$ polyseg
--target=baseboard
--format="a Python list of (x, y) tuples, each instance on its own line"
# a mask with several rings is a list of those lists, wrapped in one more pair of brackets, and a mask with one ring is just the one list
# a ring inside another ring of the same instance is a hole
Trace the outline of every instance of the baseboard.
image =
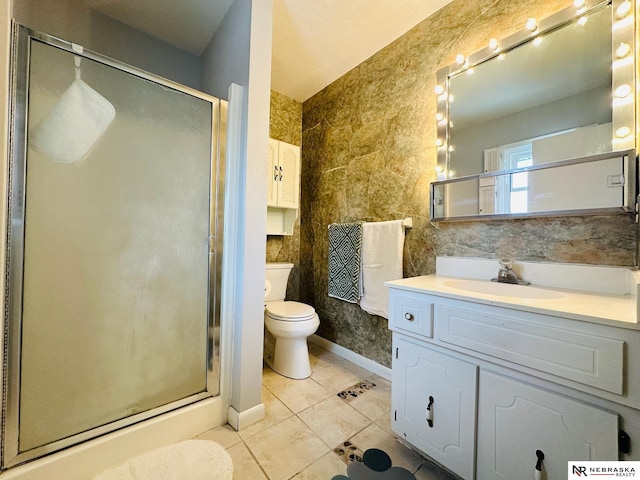
[(308, 338), (309, 341), (320, 346), (333, 353), (387, 380), (391, 381), (391, 369), (372, 360), (334, 343), (324, 338), (314, 334)]
[(239, 412), (232, 407), (229, 407), (227, 421), (231, 427), (238, 431), (261, 420), (265, 417), (265, 407), (263, 403), (257, 405), (241, 412)]

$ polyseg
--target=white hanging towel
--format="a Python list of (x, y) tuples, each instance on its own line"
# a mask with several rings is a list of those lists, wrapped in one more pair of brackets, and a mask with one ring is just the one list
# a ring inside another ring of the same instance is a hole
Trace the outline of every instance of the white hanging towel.
[(360, 306), (366, 312), (388, 318), (388, 288), (384, 286), (384, 282), (403, 278), (402, 264), (404, 241), (404, 229), (402, 220), (395, 221), (363, 223), (362, 242), (362, 295), (360, 299)]

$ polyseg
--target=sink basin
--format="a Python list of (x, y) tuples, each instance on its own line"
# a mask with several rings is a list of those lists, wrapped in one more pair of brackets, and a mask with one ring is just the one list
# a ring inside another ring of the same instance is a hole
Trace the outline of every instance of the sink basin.
[(443, 284), (449, 287), (461, 290), (478, 293), (507, 297), (535, 299), (556, 299), (564, 297), (561, 293), (536, 287), (479, 280), (458, 279), (444, 281)]

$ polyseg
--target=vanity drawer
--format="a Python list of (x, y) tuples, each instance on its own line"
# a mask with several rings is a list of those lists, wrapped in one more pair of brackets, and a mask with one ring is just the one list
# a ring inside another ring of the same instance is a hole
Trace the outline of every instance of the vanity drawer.
[(409, 292), (390, 289), (389, 306), (391, 325), (392, 330), (399, 329), (406, 332), (411, 332), (418, 335), (431, 338), (433, 335), (433, 321), (434, 303), (429, 300), (425, 295)]
[(526, 320), (504, 315), (474, 311), (447, 305), (438, 305), (438, 339), (443, 342), (514, 363), (620, 395), (623, 395), (623, 368), (624, 341), (556, 327), (552, 325), (534, 322), (531, 316)]

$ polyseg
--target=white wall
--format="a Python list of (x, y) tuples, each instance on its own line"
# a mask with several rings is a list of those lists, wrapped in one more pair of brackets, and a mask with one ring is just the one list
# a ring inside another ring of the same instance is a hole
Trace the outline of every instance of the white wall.
[(107, 56), (185, 85), (195, 88), (199, 88), (200, 67), (199, 58), (169, 45), (117, 21), (91, 10), (72, 0), (13, 0), (13, 17), (24, 26), (82, 45), (86, 48)]
[[(225, 185), (228, 201), (235, 202), (235, 207), (227, 202), (224, 209), (237, 207), (237, 219), (226, 218), (225, 232), (232, 230), (225, 240), (225, 247), (233, 236), (235, 256), (223, 251), (223, 270), (235, 273), (232, 285), (226, 285), (227, 295), (222, 297), (223, 309), (232, 319), (222, 317), (222, 323), (233, 321), (232, 386), (230, 422), (237, 429), (258, 419), (262, 415), (261, 392), (263, 325), (266, 213), (266, 175), (264, 167), (268, 142), (269, 114), (272, 0), (235, 0), (204, 54), (201, 82), (202, 91), (226, 99), (229, 86), (233, 82), (244, 87), (240, 146), (235, 159), (228, 156), (228, 169), (234, 168), (238, 176)], [(229, 220), (235, 221), (233, 226), (229, 225)]]

